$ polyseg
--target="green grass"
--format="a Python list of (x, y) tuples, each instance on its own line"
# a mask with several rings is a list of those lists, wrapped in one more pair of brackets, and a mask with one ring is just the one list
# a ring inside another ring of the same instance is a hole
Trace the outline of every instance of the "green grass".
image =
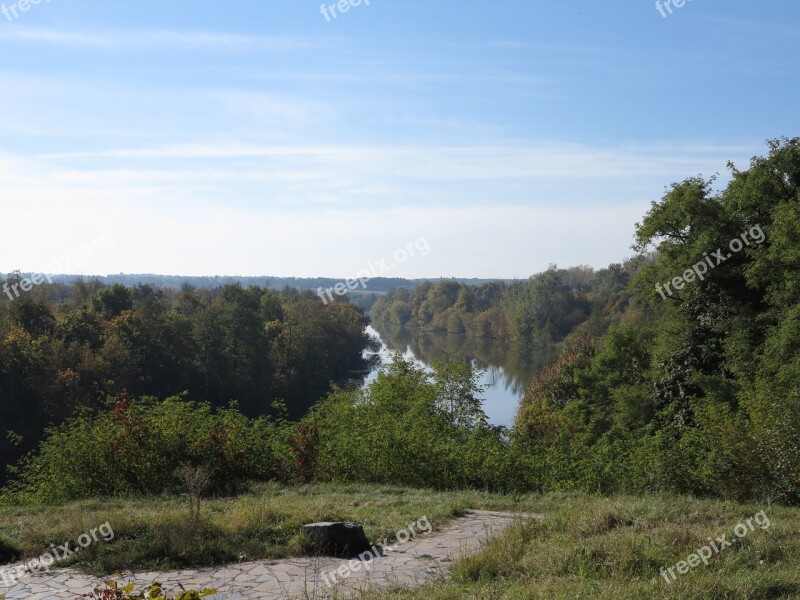
[[(455, 565), (453, 581), (433, 584), (417, 589), (364, 592), (363, 599), (444, 600), (483, 599), (600, 599), (761, 600), (800, 597), (800, 509), (747, 505), (670, 496), (624, 497), (606, 498), (554, 494), (539, 498), (537, 508), (548, 516), (543, 522), (514, 527), (500, 537), (487, 543), (484, 551)], [(708, 543), (708, 538), (726, 534), (730, 541), (735, 526), (765, 509), (772, 524), (764, 530), (757, 526), (737, 544), (710, 558), (708, 566), (699, 565), (669, 584), (658, 574), (661, 567), (671, 567)]]
[[(454, 565), (453, 579), (412, 590), (365, 591), (363, 599), (443, 600), (482, 599), (601, 599), (762, 600), (800, 597), (800, 509), (739, 504), (666, 495), (604, 498), (577, 494), (502, 496), (473, 492), (439, 492), (378, 485), (315, 485), (294, 487), (269, 484), (236, 498), (203, 501), (200, 524), (193, 520), (186, 501), (173, 498), (87, 501), (58, 507), (0, 507), (0, 538), (29, 557), (39, 556), (52, 543), (59, 545), (107, 521), (117, 535), (112, 543), (97, 543), (71, 563), (93, 574), (108, 574), (117, 569), (164, 569), (304, 554), (307, 550), (301, 531), (302, 524), (322, 520), (344, 520), (362, 522), (371, 540), (389, 537), (412, 521), (427, 516), (436, 528), (470, 508), (546, 513), (546, 520), (512, 528), (487, 544), (483, 552)], [(763, 510), (770, 516), (770, 528), (757, 527), (739, 542), (667, 585), (658, 569), (672, 566), (723, 533), (731, 539), (734, 527)]]
[(187, 498), (155, 498), (83, 501), (62, 506), (20, 507), (0, 507), (0, 549), (5, 545), (17, 550), (26, 558), (38, 557), (54, 543), (57, 547), (70, 540), (73, 548), (79, 535), (108, 522), (116, 535), (112, 543), (99, 542), (62, 562), (57, 566), (77, 566), (88, 573), (106, 575), (118, 570), (164, 570), (192, 566), (206, 566), (231, 562), (302, 555), (308, 553), (309, 547), (301, 529), (304, 524), (317, 521), (355, 521), (363, 524), (368, 537), (373, 540), (392, 537), (411, 522), (427, 516), (435, 528), (470, 508), (492, 507), (513, 509), (516, 505), (514, 499), (473, 492), (439, 492), (428, 490), (413, 490), (381, 485), (329, 485), (289, 486), (269, 484), (256, 487), (251, 493), (232, 498), (202, 501), (199, 521), (192, 516)]

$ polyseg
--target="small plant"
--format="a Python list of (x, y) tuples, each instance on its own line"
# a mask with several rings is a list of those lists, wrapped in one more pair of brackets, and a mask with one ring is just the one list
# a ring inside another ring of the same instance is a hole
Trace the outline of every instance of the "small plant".
[(216, 594), (218, 590), (214, 589), (205, 589), (201, 591), (187, 590), (179, 584), (182, 591), (176, 596), (171, 596), (167, 594), (159, 582), (154, 582), (146, 590), (136, 591), (135, 584), (131, 582), (121, 588), (116, 581), (106, 581), (104, 589), (97, 588), (90, 593), (84, 594), (83, 598), (88, 598), (96, 600), (198, 600), (204, 597)]
[(190, 464), (184, 464), (176, 470), (176, 476), (182, 483), (186, 491), (190, 506), (190, 511), (194, 520), (199, 522), (200, 516), (202, 496), (207, 490), (211, 481), (208, 470), (201, 466), (194, 466)]

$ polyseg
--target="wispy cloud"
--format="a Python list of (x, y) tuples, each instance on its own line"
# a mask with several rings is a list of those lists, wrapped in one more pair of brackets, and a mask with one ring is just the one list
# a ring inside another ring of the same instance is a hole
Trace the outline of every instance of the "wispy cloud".
[(467, 146), (411, 145), (267, 145), (236, 142), (175, 144), (158, 147), (44, 154), (37, 157), (46, 160), (72, 161), (89, 159), (139, 161), (269, 159), (276, 169), (302, 163), (312, 168), (339, 167), (365, 174), (417, 177), (433, 180), (574, 179), (665, 177), (681, 172), (687, 177), (701, 172), (710, 175), (724, 168), (727, 160), (747, 158), (755, 146), (673, 145), (661, 144), (614, 147), (593, 147), (579, 144), (547, 143), (536, 144), (513, 142)]
[(336, 38), (311, 38), (287, 36), (259, 36), (203, 31), (158, 30), (154, 31), (73, 31), (18, 26), (5, 33), (1, 40), (80, 47), (96, 47), (124, 49), (135, 48), (151, 49), (155, 47), (170, 47), (191, 50), (206, 50), (239, 52), (246, 51), (265, 51), (282, 52), (336, 45), (341, 41)]

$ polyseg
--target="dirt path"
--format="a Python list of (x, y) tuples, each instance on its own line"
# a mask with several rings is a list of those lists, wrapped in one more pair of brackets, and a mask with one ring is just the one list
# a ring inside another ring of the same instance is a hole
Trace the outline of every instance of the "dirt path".
[[(351, 561), (328, 558), (301, 558), (277, 561), (258, 561), (220, 567), (157, 573), (140, 573), (130, 577), (141, 587), (157, 580), (168, 590), (178, 590), (178, 581), (188, 589), (215, 588), (220, 591), (211, 600), (248, 600), (321, 599), (330, 597), (335, 589), (342, 597), (372, 584), (383, 587), (394, 585), (414, 586), (447, 576), (449, 566), (463, 556), (477, 552), (484, 541), (499, 534), (512, 524), (530, 519), (541, 519), (541, 515), (479, 511), (470, 511), (468, 516), (457, 519), (433, 534), (420, 536), (390, 549), (384, 555), (369, 561)], [(98, 580), (69, 569), (64, 569), (45, 574), (31, 575), (9, 590), (0, 580), (0, 595), (5, 594), (6, 600), (74, 600), (98, 584)]]

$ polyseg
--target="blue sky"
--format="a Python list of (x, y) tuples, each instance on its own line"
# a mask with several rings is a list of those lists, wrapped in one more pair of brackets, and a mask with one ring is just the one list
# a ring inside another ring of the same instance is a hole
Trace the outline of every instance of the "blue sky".
[[(348, 276), (424, 236), (431, 252), (394, 266), (389, 276), (526, 277), (552, 264), (602, 266), (629, 256), (634, 224), (669, 183), (697, 174), (724, 173), (728, 159), (742, 166), (765, 149), (764, 139), (798, 134), (800, 2), (785, 0), (692, 0), (663, 18), (651, 0), (471, 1), (371, 0), (328, 22), (317, 0), (198, 2), (43, 0), (23, 13), (12, 0), (0, 0), (11, 16), (0, 19), (0, 207), (3, 224), (0, 270), (38, 271), (71, 256), (74, 272)], [(113, 237), (113, 248), (80, 252), (100, 236)]]

